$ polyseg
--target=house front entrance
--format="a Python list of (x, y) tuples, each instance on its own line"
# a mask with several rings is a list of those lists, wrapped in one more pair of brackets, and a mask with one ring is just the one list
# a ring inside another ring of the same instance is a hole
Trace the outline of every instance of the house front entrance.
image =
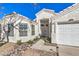
[(48, 37), (49, 37), (49, 19), (42, 19), (41, 21), (40, 19), (41, 27), (41, 36)]

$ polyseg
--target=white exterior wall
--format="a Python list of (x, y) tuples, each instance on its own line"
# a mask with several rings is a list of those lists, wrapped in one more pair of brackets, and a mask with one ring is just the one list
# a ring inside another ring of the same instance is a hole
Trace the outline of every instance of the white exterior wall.
[[(24, 18), (21, 14), (20, 16), (18, 15), (16, 19), (16, 17), (13, 19), (17, 20), (15, 19), (21, 20), (22, 19), (22, 21), (20, 23), (26, 23), (28, 27), (27, 32), (27, 36), (19, 36), (19, 24), (16, 26), (18, 29), (14, 28), (14, 36), (9, 36), (9, 42), (15, 42), (16, 44), (17, 40), (22, 40), (20, 41), (25, 42), (31, 40), (32, 40), (37, 37), (39, 32), (38, 31), (38, 24), (37, 26), (34, 22), (30, 22), (28, 19)], [(31, 27), (32, 24), (35, 25), (35, 35), (32, 35), (31, 30), (32, 30)], [(9, 17), (8, 17), (3, 20), (6, 21), (7, 24), (9, 20), (10, 15)], [(6, 37), (4, 40), (6, 41)], [(19, 18), (20, 17), (21, 17), (23, 18)]]
[[(19, 41), (19, 31), (18, 30), (14, 28), (14, 36), (9, 36), (9, 42), (17, 42), (18, 39)], [(6, 39), (5, 38), (5, 40), (6, 40)]]
[(51, 43), (57, 43), (56, 36), (56, 34), (57, 22), (53, 21), (55, 22), (52, 22), (52, 27), (51, 38)]
[[(65, 45), (79, 46), (79, 32), (78, 34), (79, 30), (79, 24), (74, 24), (68, 25), (70, 24), (62, 25), (57, 25), (57, 23), (55, 29), (56, 27), (56, 32), (53, 36), (53, 31), (54, 29), (52, 24), (52, 33), (51, 37), (52, 39), (52, 43), (64, 44)], [(74, 21), (79, 20), (79, 8), (65, 15), (61, 16), (60, 15), (57, 19), (56, 17), (55, 20), (57, 22), (64, 22), (70, 20), (68, 19), (73, 19)], [(63, 10), (63, 12), (64, 12), (64, 11)], [(62, 28), (63, 28), (63, 29), (62, 30)], [(69, 33), (69, 31), (70, 31), (70, 32)], [(62, 32), (64, 33), (61, 33)], [(55, 38), (55, 39), (54, 40), (54, 38)]]
[(63, 21), (68, 21), (70, 19), (79, 20), (79, 8), (75, 10), (66, 14), (62, 16), (60, 16), (57, 18), (54, 19), (58, 22)]
[(33, 36), (31, 32), (31, 37), (32, 40), (36, 38), (39, 38), (38, 26), (39, 25), (35, 25), (35, 36), (34, 34)]
[(27, 32), (27, 36), (21, 36), (20, 38), (20, 36), (17, 38), (23, 42), (27, 42), (26, 41), (30, 40), (31, 34), (31, 30), (30, 23), (25, 21), (20, 22), (22, 23), (26, 23), (28, 27)]
[(21, 36), (20, 38), (19, 33), (20, 32), (16, 29), (13, 31), (15, 31), (14, 34), (15, 32), (14, 37), (10, 37), (10, 41), (13, 42), (17, 42), (17, 40), (22, 40), (20, 41), (25, 42), (31, 40), (32, 40), (38, 36), (38, 31), (37, 33), (38, 29), (37, 25), (35, 25), (35, 35), (32, 35), (31, 30), (32, 30), (31, 27), (31, 23), (24, 21), (20, 22), (22, 23), (26, 23), (28, 25), (27, 34), (28, 32), (27, 36)]

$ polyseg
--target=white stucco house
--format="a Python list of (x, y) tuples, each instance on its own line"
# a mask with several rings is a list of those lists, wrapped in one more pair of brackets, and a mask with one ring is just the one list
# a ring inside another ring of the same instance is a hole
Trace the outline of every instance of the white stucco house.
[[(2, 28), (0, 28), (2, 33), (3, 30), (3, 26), (9, 23), (14, 25), (14, 29), (13, 27), (11, 31), (10, 30), (9, 38), (9, 42), (17, 42), (17, 40), (22, 40), (20, 41), (25, 42), (29, 40), (34, 40), (32, 39), (37, 38), (38, 34), (38, 29), (37, 31), (38, 25), (36, 25), (36, 23), (32, 21), (28, 18), (19, 14), (15, 12), (14, 12), (11, 14), (5, 15), (3, 19), (0, 24), (1, 24), (1, 26)], [(6, 37), (4, 40), (6, 41)]]
[(45, 36), (47, 36), (51, 38), (51, 43), (55, 43), (60, 44), (74, 46), (79, 46), (79, 4), (75, 4), (71, 6), (58, 13), (55, 13), (55, 11), (48, 9), (43, 9), (39, 12), (36, 14), (36, 19), (39, 24), (39, 31), (40, 35)]
[[(54, 34), (55, 39), (56, 40), (53, 40), (53, 36), (52, 37), (51, 35), (52, 41), (53, 42), (54, 42), (58, 44), (61, 44), (73, 46), (79, 46), (79, 4), (75, 4), (71, 6), (60, 12), (56, 18), (55, 19), (55, 23), (54, 21), (55, 25), (52, 26), (55, 26), (55, 31), (54, 29), (55, 33), (55, 35), (54, 33), (52, 30), (52, 35)], [(53, 30), (53, 27), (52, 28)]]
[[(63, 44), (64, 45), (79, 46), (79, 4), (75, 4), (71, 6), (58, 13), (54, 13), (56, 12), (54, 10), (46, 9), (45, 8), (41, 10), (37, 13), (34, 15), (36, 15), (36, 19), (35, 17), (34, 21), (32, 21), (28, 18), (19, 14), (14, 12), (14, 13), (4, 16), (2, 21), (0, 21), (0, 30), (2, 30), (3, 23), (4, 24), (6, 24), (10, 22), (11, 24), (10, 20), (11, 20), (16, 23), (14, 23), (14, 24), (16, 28), (13, 29), (13, 31), (11, 31), (9, 38), (11, 43), (12, 42), (17, 42), (15, 41), (20, 40), (24, 42), (29, 40), (33, 40), (33, 39), (38, 37), (40, 36), (52, 38), (50, 39), (51, 41), (51, 43)], [(15, 22), (16, 21), (18, 22)]]

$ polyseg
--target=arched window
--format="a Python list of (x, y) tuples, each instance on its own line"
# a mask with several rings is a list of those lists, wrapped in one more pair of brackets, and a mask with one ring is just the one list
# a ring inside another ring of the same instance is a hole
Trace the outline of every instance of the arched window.
[(19, 36), (27, 36), (27, 34), (28, 24), (24, 23), (20, 23), (19, 26)]

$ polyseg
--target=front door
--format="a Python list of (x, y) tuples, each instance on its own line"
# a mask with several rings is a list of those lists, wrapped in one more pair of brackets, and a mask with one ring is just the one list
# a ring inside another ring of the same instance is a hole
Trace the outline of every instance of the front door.
[(41, 25), (41, 36), (49, 37), (49, 19), (43, 19), (40, 21)]

